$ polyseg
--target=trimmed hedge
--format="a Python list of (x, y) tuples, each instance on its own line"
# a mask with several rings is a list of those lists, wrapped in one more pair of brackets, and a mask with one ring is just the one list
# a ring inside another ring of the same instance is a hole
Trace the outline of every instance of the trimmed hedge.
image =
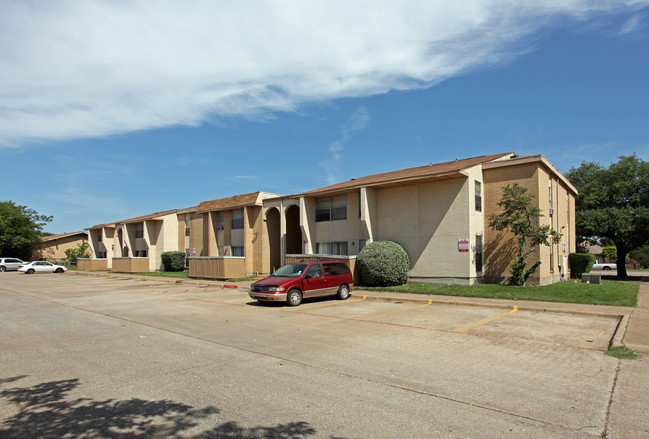
[(161, 257), (162, 262), (165, 271), (183, 271), (185, 268), (185, 253), (180, 251), (170, 251), (168, 252), (162, 252)]
[(361, 285), (370, 286), (393, 286), (405, 284), (407, 282), (409, 269), (409, 259), (407, 253), (398, 243), (390, 241), (375, 241), (363, 248), (357, 257), (356, 264)]
[(571, 273), (571, 278), (580, 279), (582, 274), (590, 272), (591, 269), (596, 259), (594, 255), (585, 253), (569, 253), (569, 262)]

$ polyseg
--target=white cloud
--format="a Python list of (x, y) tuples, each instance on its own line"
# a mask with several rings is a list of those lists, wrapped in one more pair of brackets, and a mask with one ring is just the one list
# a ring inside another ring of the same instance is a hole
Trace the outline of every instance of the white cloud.
[(457, 0), (453, 2), (413, 1), (394, 2), (317, 0), (253, 1), (127, 1), (73, 0), (47, 1), (3, 0), (0, 9), (0, 145), (18, 145), (30, 142), (102, 136), (173, 125), (196, 125), (223, 117), (268, 117), (277, 111), (296, 111), (304, 103), (346, 97), (356, 97), (429, 86), (466, 71), (499, 62), (521, 51), (524, 38), (561, 17), (583, 20), (602, 14), (648, 4), (647, 0), (532, 0)]

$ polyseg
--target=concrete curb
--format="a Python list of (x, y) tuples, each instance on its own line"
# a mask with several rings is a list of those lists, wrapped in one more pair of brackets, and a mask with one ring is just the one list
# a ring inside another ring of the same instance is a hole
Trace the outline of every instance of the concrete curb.
[[(456, 297), (450, 296), (428, 295), (422, 295), (421, 297), (403, 296), (385, 295), (383, 294), (377, 295), (375, 291), (355, 290), (352, 296), (359, 297), (366, 296), (366, 300), (379, 300), (391, 302), (418, 303), (425, 304), (432, 300), (432, 304), (452, 306), (460, 306), (481, 307), (505, 309), (511, 310), (516, 306), (519, 311), (550, 312), (580, 316), (589, 316), (621, 318), (628, 315), (632, 312), (633, 308), (627, 307), (608, 307), (608, 310), (604, 309), (600, 310), (596, 308), (601, 305), (584, 305), (568, 303), (554, 302), (540, 302), (514, 301), (507, 299), (493, 299)], [(440, 297), (446, 297), (441, 300)], [(568, 309), (571, 307), (576, 309)]]
[(228, 284), (224, 284), (217, 281), (185, 279), (163, 278), (157, 278), (153, 276), (134, 275), (126, 273), (87, 272), (77, 270), (77, 271), (69, 272), (76, 275), (84, 275), (111, 278), (133, 279), (136, 280), (174, 284), (185, 284), (199, 286), (214, 287), (218, 287), (226, 289), (238, 289), (246, 288), (250, 287), (246, 285)]
[(623, 341), (625, 335), (629, 324), (630, 315), (623, 315), (620, 320), (609, 345), (609, 349), (613, 347), (619, 347), (624, 346)]

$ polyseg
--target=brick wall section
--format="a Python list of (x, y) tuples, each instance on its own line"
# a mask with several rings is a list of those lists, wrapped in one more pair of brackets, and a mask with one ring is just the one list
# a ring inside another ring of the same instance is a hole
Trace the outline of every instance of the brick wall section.
[[(552, 247), (540, 245), (528, 257), (528, 266), (541, 262), (535, 273), (528, 280), (528, 284), (543, 285), (569, 278), (567, 255), (575, 250), (575, 194), (559, 173), (539, 160), (533, 161), (513, 161), (506, 166), (483, 169), (483, 173), (485, 190), (484, 201), (485, 209), (484, 282), (505, 282), (511, 275), (509, 264), (515, 256), (517, 249), (517, 242), (515, 237), (508, 231), (499, 232), (489, 228), (488, 224), (490, 215), (500, 213), (501, 209), (498, 204), (502, 196), (502, 187), (516, 183), (528, 189), (528, 193), (534, 196), (535, 204), (541, 209), (543, 216), (537, 220), (537, 224), (548, 224), (563, 235), (561, 239), (552, 243)], [(524, 251), (530, 250), (529, 245)]]
[[(539, 183), (539, 168), (537, 163), (526, 163), (518, 165), (483, 170), (484, 186), (485, 236), (484, 243), (484, 281), (489, 282), (503, 282), (511, 276), (509, 264), (516, 255), (517, 243), (515, 236), (509, 231), (495, 231), (489, 227), (489, 215), (502, 212), (498, 204), (502, 196), (503, 187), (516, 183), (528, 189), (529, 193), (534, 194), (538, 203)], [(531, 254), (528, 258), (529, 264), (535, 264), (539, 259), (539, 251)], [(535, 273), (534, 278), (530, 278), (530, 283), (539, 284), (539, 276)]]

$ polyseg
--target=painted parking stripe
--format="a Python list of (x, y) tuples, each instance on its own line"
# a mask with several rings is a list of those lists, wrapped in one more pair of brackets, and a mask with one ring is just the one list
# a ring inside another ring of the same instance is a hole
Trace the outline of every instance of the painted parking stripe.
[[(301, 306), (300, 309), (309, 309), (321, 307), (326, 306), (332, 306), (346, 303), (350, 302), (359, 301), (365, 300), (367, 297), (366, 295), (361, 298), (356, 300), (353, 299), (348, 301), (341, 301), (325, 303), (316, 305), (306, 306)], [(286, 311), (291, 312), (291, 309)]]
[(361, 320), (369, 318), (376, 317), (392, 313), (409, 310), (428, 306), (432, 304), (432, 300), (429, 300), (427, 304), (415, 306), (413, 307), (403, 308), (372, 315), (361, 317), (356, 318), (356, 320)]
[(463, 329), (457, 332), (464, 332), (477, 327), (495, 320), (503, 317), (509, 315), (518, 311), (518, 307), (514, 306), (513, 310), (510, 311), (506, 313), (492, 318), (479, 323)]

